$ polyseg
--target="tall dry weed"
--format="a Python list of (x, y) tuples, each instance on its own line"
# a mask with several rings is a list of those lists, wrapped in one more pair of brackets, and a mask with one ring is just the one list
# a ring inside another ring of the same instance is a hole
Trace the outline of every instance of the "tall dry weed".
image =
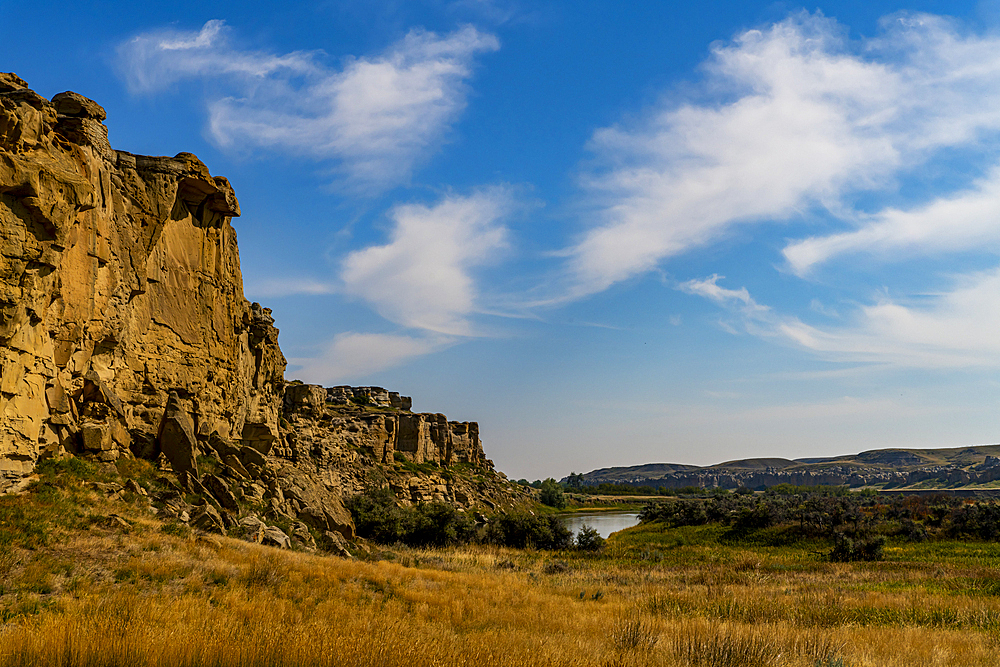
[(643, 617), (639, 610), (634, 609), (618, 617), (613, 625), (611, 634), (612, 642), (618, 651), (647, 651), (652, 649), (657, 643), (659, 639), (659, 631), (654, 621)]
[(726, 624), (714, 625), (708, 623), (695, 621), (681, 624), (674, 633), (671, 639), (673, 653), (686, 664), (695, 667), (768, 667), (778, 664), (782, 654), (781, 647), (774, 637), (756, 630)]

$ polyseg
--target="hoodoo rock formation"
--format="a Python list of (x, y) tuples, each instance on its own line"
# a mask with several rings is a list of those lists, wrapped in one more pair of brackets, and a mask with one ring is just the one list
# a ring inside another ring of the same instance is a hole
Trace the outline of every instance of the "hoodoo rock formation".
[[(190, 486), (210, 494), (223, 509), (245, 495), (321, 529), (353, 534), (339, 497), (362, 489), (366, 466), (399, 463), (466, 463), (489, 470), (475, 423), (448, 422), (444, 416), (410, 414), (410, 399), (377, 387), (319, 387), (284, 383), (285, 364), (270, 311), (244, 298), (236, 234), (230, 222), (241, 210), (228, 180), (214, 175), (192, 154), (150, 158), (111, 149), (102, 106), (74, 92), (61, 93), (47, 101), (13, 73), (0, 75), (0, 489), (31, 472), (40, 458), (78, 452), (109, 463), (122, 455), (161, 459)], [(427, 481), (394, 480), (392, 469), (387, 476), (404, 500), (438, 497), (453, 500), (470, 492)], [(206, 475), (197, 462), (207, 455), (225, 475)]]
[[(285, 390), (285, 416), (292, 425), (283, 455), (293, 458), (301, 457), (303, 451), (316, 451), (316, 438), (308, 432), (308, 424), (319, 417), (332, 426), (321, 429), (325, 436), (319, 436), (326, 442), (338, 442), (341, 446), (366, 448), (372, 452), (378, 462), (388, 463), (398, 456), (413, 463), (432, 463), (442, 465), (463, 463), (492, 468), (492, 463), (486, 459), (479, 436), (478, 423), (448, 421), (444, 414), (415, 414), (409, 412), (410, 397), (401, 397), (403, 401), (390, 401), (388, 392), (379, 388), (323, 387), (316, 385), (292, 383)], [(349, 416), (341, 415), (338, 407), (353, 403), (360, 406), (372, 404), (378, 407), (396, 409), (371, 411)], [(384, 402), (375, 402), (368, 398), (370, 389), (376, 389), (387, 395)], [(356, 397), (342, 403), (336, 399), (346, 390)], [(395, 408), (397, 403), (408, 408)]]

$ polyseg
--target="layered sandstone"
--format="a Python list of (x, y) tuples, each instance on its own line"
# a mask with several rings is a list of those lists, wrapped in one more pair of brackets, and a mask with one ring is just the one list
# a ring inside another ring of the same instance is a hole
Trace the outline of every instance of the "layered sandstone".
[[(509, 484), (486, 457), (476, 422), (449, 421), (443, 414), (413, 413), (387, 404), (375, 405), (365, 400), (345, 404), (329, 398), (341, 389), (297, 383), (286, 385), (283, 419), (283, 438), (272, 451), (274, 459), (312, 470), (329, 488), (339, 488), (344, 496), (360, 492), (369, 484), (373, 470), (386, 481), (402, 502), (446, 501), (461, 507), (483, 506), (488, 509), (514, 504), (524, 495), (518, 487)], [(474, 471), (480, 480), (472, 484), (468, 475), (454, 474), (458, 470)]]
[(483, 451), (476, 422), (449, 422), (444, 415), (410, 413), (411, 399), (378, 387), (324, 387), (283, 382), (285, 365), (271, 311), (245, 299), (233, 220), (241, 210), (228, 180), (212, 174), (193, 154), (151, 158), (115, 150), (109, 145), (103, 107), (69, 91), (45, 100), (12, 73), (0, 76), (0, 489), (31, 472), (40, 457), (81, 455), (107, 462), (135, 455), (158, 461), (168, 490), (156, 498), (157, 509), (207, 531), (237, 528), (256, 513), (296, 521), (335, 542), (354, 537), (354, 527), (341, 499), (375, 483), (388, 484), (403, 503), (440, 500), (466, 507), (494, 508), (518, 501), (520, 490), (495, 471)]
[(0, 470), (10, 477), (30, 471), (41, 454), (60, 448), (90, 450), (109, 460), (130, 449), (155, 450), (168, 395), (172, 392), (202, 439), (212, 433), (266, 450), (277, 437), (284, 364), (269, 311), (251, 304), (244, 298), (236, 236), (230, 220), (241, 212), (227, 179), (213, 175), (195, 156), (146, 157), (113, 150), (108, 142), (104, 108), (76, 93), (62, 93), (47, 101), (14, 75), (0, 74), (0, 433)]

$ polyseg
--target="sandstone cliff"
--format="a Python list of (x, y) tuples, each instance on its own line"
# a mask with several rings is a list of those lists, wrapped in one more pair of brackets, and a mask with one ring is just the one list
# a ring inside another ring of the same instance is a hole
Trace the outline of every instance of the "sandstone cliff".
[[(45, 99), (14, 74), (0, 75), (0, 491), (33, 470), (39, 458), (78, 454), (109, 462), (134, 455), (160, 461), (162, 469), (176, 476), (179, 490), (212, 500), (199, 516), (210, 524), (233, 524), (248, 505), (304, 522), (318, 531), (336, 531), (350, 539), (354, 528), (339, 499), (363, 489), (375, 477), (391, 485), (402, 502), (438, 499), (469, 506), (511, 502), (518, 496), (484, 456), (476, 423), (449, 422), (443, 415), (409, 413), (410, 399), (377, 387), (321, 387), (284, 383), (285, 364), (270, 311), (245, 299), (233, 220), (241, 211), (227, 179), (213, 175), (193, 154), (149, 158), (111, 149), (102, 106), (71, 91)], [(439, 468), (459, 464), (475, 468), (476, 483)], [(190, 514), (179, 496), (161, 502), (162, 508), (178, 515)]]
[(285, 365), (268, 310), (251, 306), (244, 297), (235, 233), (229, 221), (241, 211), (227, 179), (213, 176), (195, 156), (183, 153), (172, 158), (135, 156), (109, 147), (103, 107), (75, 93), (61, 93), (48, 102), (14, 75), (0, 75), (0, 327), (0, 470), (13, 476), (30, 471), (40, 454), (61, 446), (75, 451), (77, 444), (110, 460), (131, 446), (154, 447), (169, 392), (173, 391), (197, 432), (266, 446), (278, 436), (279, 395)]

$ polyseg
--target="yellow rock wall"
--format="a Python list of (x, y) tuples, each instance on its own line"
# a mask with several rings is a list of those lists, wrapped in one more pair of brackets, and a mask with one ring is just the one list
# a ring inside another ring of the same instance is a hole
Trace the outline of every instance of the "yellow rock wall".
[(284, 366), (270, 312), (244, 299), (233, 217), (239, 215), (239, 205), (226, 178), (213, 177), (196, 156), (146, 157), (114, 150), (108, 145), (103, 109), (92, 101), (70, 92), (45, 100), (14, 75), (0, 73), (0, 476), (12, 478), (30, 471), (41, 455), (64, 448), (73, 452), (86, 445), (109, 461), (129, 448), (153, 441), (169, 391), (176, 391), (193, 418), (200, 437), (214, 433), (267, 451), (277, 436)]

